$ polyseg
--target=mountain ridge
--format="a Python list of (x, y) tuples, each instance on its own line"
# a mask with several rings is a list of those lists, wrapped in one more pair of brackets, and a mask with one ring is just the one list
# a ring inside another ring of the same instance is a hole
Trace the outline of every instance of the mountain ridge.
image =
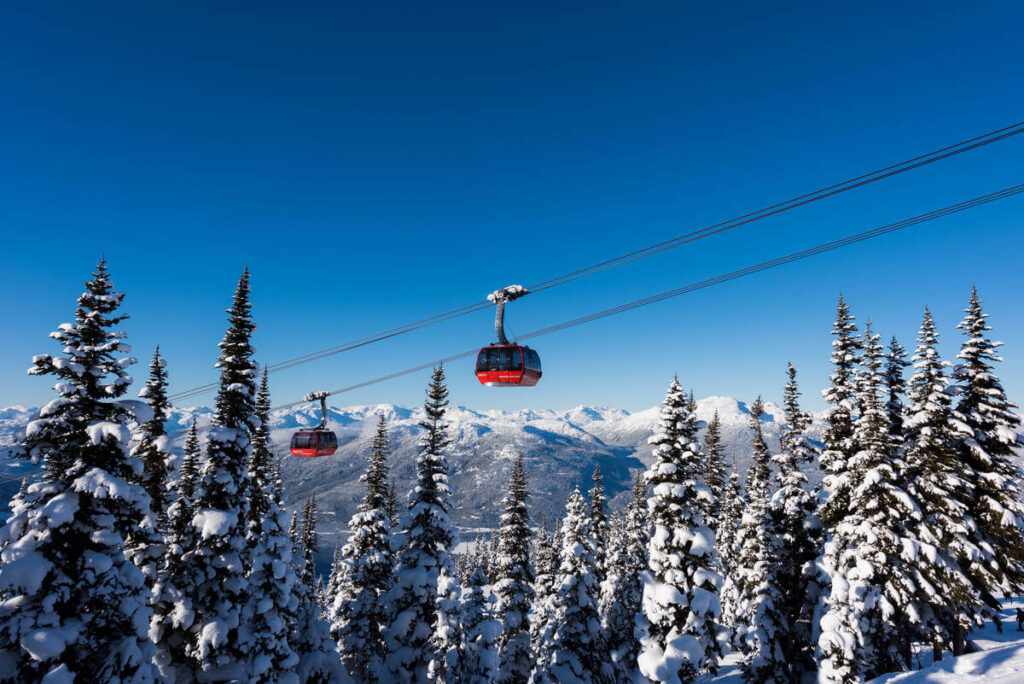
[[(582, 404), (568, 409), (477, 410), (461, 406), (449, 407), (446, 417), (452, 442), (449, 452), (455, 523), (466, 528), (491, 527), (496, 523), (514, 455), (522, 452), (527, 471), (531, 519), (536, 525), (543, 515), (548, 521), (560, 517), (568, 494), (575, 485), (588, 491), (594, 466), (600, 465), (612, 508), (622, 507), (631, 495), (633, 474), (650, 464), (651, 447), (646, 443), (658, 425), (660, 406), (639, 411)], [(324, 534), (344, 528), (363, 493), (360, 477), (380, 413), (387, 417), (392, 444), (391, 471), (402, 498), (414, 481), (422, 409), (388, 404), (328, 407), (328, 426), (338, 434), (339, 450), (334, 456), (318, 459), (300, 459), (287, 455), (291, 432), (319, 424), (319, 407), (309, 404), (271, 412), (271, 432), (274, 451), (282, 456), (282, 478), (287, 498), (294, 506), (315, 492), (320, 509)], [(696, 414), (702, 432), (715, 411), (719, 412), (727, 457), (734, 458), (742, 478), (749, 464), (749, 406), (733, 397), (711, 396), (698, 400)], [(173, 453), (179, 456), (187, 429), (195, 416), (200, 426), (210, 421), (213, 410), (206, 407), (172, 408), (167, 424)], [(0, 444), (12, 442), (18, 428), (25, 425), (35, 410), (20, 405), (0, 409)], [(773, 452), (777, 449), (779, 424), (784, 415), (781, 407), (766, 401), (761, 424)], [(815, 414), (809, 434), (813, 440), (820, 437), (823, 414)]]

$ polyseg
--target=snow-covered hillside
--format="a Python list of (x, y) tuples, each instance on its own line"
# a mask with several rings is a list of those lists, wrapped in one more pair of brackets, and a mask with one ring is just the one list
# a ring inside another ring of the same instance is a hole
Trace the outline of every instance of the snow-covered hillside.
[[(550, 518), (561, 515), (568, 492), (577, 484), (587, 490), (594, 467), (600, 464), (613, 507), (623, 505), (629, 494), (633, 474), (649, 462), (650, 448), (646, 443), (658, 420), (658, 407), (633, 413), (621, 409), (580, 406), (567, 410), (476, 411), (462, 407), (452, 407), (447, 414), (453, 444), (449, 455), (456, 506), (455, 520), (462, 527), (490, 527), (496, 520), (514, 454), (522, 451), (528, 470), (531, 515), (536, 522), (542, 514)], [(348, 520), (363, 492), (358, 478), (363, 470), (377, 415), (383, 413), (389, 421), (393, 448), (391, 467), (401, 493), (412, 483), (422, 409), (385, 405), (329, 408), (329, 426), (338, 434), (339, 450), (333, 457), (317, 459), (284, 458), (283, 473), (287, 496), (295, 503), (316, 492), (326, 535)], [(717, 410), (721, 419), (727, 452), (733, 454), (742, 474), (749, 463), (749, 414), (746, 404), (729, 397), (712, 396), (698, 401), (697, 416), (705, 425)], [(317, 424), (319, 409), (311, 405), (273, 412), (272, 433), (276, 450), (285, 455), (292, 430)], [(22, 406), (0, 410), (0, 443), (10, 443), (34, 410)], [(167, 430), (183, 432), (195, 415), (201, 426), (210, 421), (211, 411), (206, 408), (173, 409)], [(777, 444), (781, 408), (768, 402), (762, 421), (769, 444)], [(182, 447), (183, 433), (174, 438), (175, 451)], [(817, 438), (821, 424), (816, 421), (810, 435)], [(11, 473), (12, 463), (4, 463), (4, 472)], [(7, 497), (17, 488), (11, 483)]]

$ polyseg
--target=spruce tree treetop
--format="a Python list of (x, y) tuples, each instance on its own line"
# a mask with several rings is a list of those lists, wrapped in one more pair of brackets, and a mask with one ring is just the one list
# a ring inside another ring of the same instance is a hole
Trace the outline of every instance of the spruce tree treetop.
[(378, 416), (377, 428), (371, 446), (371, 453), (367, 463), (367, 470), (359, 479), (366, 484), (367, 490), (359, 509), (365, 511), (380, 509), (386, 511), (388, 507), (389, 491), (388, 482), (389, 470), (387, 459), (390, 453), (390, 443), (386, 418), (383, 413)]
[(250, 497), (249, 518), (253, 522), (261, 520), (270, 508), (270, 491), (273, 486), (274, 466), (269, 424), (271, 401), (268, 380), (268, 368), (264, 367), (254, 409), (254, 418), (249, 432), (252, 446), (249, 465), (252, 493)]
[(230, 325), (223, 339), (219, 344), (221, 355), (216, 367), (221, 369), (214, 424), (230, 428), (250, 428), (256, 394), (255, 379), (258, 371), (255, 363), (251, 360), (254, 352), (251, 342), (251, 337), (256, 328), (251, 316), (249, 273), (246, 267), (235, 291), (232, 306), (227, 310)]
[(861, 347), (853, 317), (842, 295), (840, 295), (837, 307), (837, 316), (831, 333), (835, 338), (832, 343), (831, 361), (834, 369), (830, 376), (831, 386), (823, 392), (826, 401), (833, 406), (830, 410), (824, 438), (825, 443), (836, 453), (828, 455), (829, 459), (837, 458), (841, 460), (850, 456), (855, 450), (853, 439), (853, 415), (856, 404), (857, 381), (856, 372)]
[(80, 451), (80, 446), (91, 441), (85, 430), (96, 420), (120, 424), (130, 417), (127, 408), (104, 400), (121, 397), (133, 380), (127, 370), (137, 359), (121, 355), (132, 351), (124, 340), (126, 334), (114, 328), (129, 316), (117, 313), (125, 294), (115, 291), (102, 258), (91, 278), (85, 285), (85, 291), (78, 299), (74, 323), (63, 323), (49, 336), (63, 346), (63, 356), (39, 355), (33, 357), (33, 366), (27, 371), (31, 375), (54, 375), (59, 381), (53, 386), (59, 397), (40, 409), (40, 418), (29, 425), (24, 443), (11, 454), (26, 457), (34, 463), (43, 462), (45, 480), (52, 481), (65, 477), (67, 468), (79, 458), (85, 458), (83, 465), (95, 465), (89, 455), (97, 450)]
[(183, 456), (178, 475), (179, 484), (178, 486), (179, 494), (183, 492), (181, 482), (188, 477), (188, 483), (183, 495), (191, 499), (194, 494), (195, 481), (198, 471), (198, 462), (201, 456), (196, 417), (192, 418), (183, 449)]
[(716, 410), (706, 429), (704, 444), (705, 460), (703, 469), (703, 480), (711, 492), (714, 502), (706, 511), (707, 523), (715, 530), (718, 525), (727, 476), (725, 458), (721, 435), (721, 424), (719, 414)]
[(885, 372), (885, 383), (888, 390), (888, 400), (886, 404), (886, 410), (889, 416), (890, 430), (894, 443), (898, 445), (902, 443), (904, 408), (901, 397), (906, 391), (906, 386), (902, 371), (911, 364), (906, 359), (906, 351), (894, 335), (891, 339), (886, 359)]
[(861, 345), (854, 320), (842, 295), (840, 295), (835, 323), (832, 332), (833, 337), (831, 361), (833, 369), (830, 379), (830, 387), (823, 392), (824, 397), (831, 406), (828, 410), (826, 426), (823, 435), (823, 448), (820, 459), (825, 475), (824, 484), (829, 496), (821, 511), (822, 520), (828, 525), (841, 517), (849, 501), (849, 488), (852, 484), (847, 473), (850, 466), (849, 461), (859, 449), (854, 436), (854, 417), (857, 407), (857, 370)]
[(590, 538), (595, 559), (595, 575), (599, 584), (604, 580), (606, 572), (605, 566), (609, 531), (607, 504), (600, 467), (597, 463), (592, 476), (593, 486), (589, 493), (590, 499), (589, 514)]
[(164, 423), (168, 416), (169, 404), (166, 393), (167, 377), (165, 360), (161, 357), (157, 345), (150, 366), (150, 375), (145, 386), (139, 393), (140, 398), (145, 398), (153, 412), (152, 418), (141, 425), (141, 440), (132, 454), (140, 459), (143, 465), (142, 483), (151, 497), (153, 509), (159, 514), (164, 513), (168, 455), (166, 451), (165, 428)]
[[(753, 506), (766, 505), (769, 499), (771, 454), (764, 437), (761, 425), (761, 417), (764, 413), (764, 405), (760, 396), (749, 406), (750, 425), (752, 436), (752, 463), (748, 479), (748, 499)], [(762, 512), (758, 512), (755, 517), (761, 517)]]

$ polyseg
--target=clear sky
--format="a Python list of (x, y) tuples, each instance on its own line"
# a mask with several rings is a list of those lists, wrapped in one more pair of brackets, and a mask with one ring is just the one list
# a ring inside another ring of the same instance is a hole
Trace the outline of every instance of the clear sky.
[[(509, 283), (531, 283), (1024, 119), (1021, 2), (712, 3), (385, 2), (14, 3), (0, 22), (0, 239), (0, 405), (37, 405), (53, 397), (48, 381), (24, 374), (33, 354), (60, 351), (46, 335), (73, 315), (74, 301), (102, 251), (126, 300), (127, 332), (138, 356), (137, 382), (156, 343), (165, 350), (174, 392), (216, 379), (213, 367), (231, 293), (245, 264), (251, 269), (258, 359), (270, 363), (469, 303)], [(835, 299), (842, 289), (858, 318), (911, 345), (925, 304), (933, 308), (949, 359), (960, 342), (955, 326), (973, 283), (979, 288), (1007, 358), (1000, 371), (1011, 397), (1024, 402), (1024, 197), (1017, 197), (827, 255), (538, 339), (546, 377), (534, 389), (498, 390), (477, 386), (468, 359), (449, 368), (452, 401), (473, 408), (563, 408), (585, 403), (639, 409), (659, 403), (673, 371), (699, 394), (780, 397), (787, 360), (797, 365), (809, 406), (821, 408)], [(522, 333), (1024, 181), (1024, 135), (848, 194), (522, 300), (509, 307), (509, 326)], [(487, 312), (271, 376), (275, 403), (294, 401), (313, 388), (333, 389), (492, 341), (492, 314)], [(332, 404), (421, 403), (427, 372), (332, 398)]]

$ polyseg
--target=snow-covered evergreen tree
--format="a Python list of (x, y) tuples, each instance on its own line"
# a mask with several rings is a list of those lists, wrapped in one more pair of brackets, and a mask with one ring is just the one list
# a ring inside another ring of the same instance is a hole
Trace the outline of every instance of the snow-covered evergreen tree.
[(595, 562), (595, 575), (599, 585), (604, 579), (606, 574), (605, 567), (606, 551), (609, 533), (607, 503), (600, 467), (597, 463), (593, 472), (592, 479), (593, 485), (589, 493), (590, 504), (589, 508), (590, 514), (589, 520), (590, 536)]
[(934, 642), (940, 655), (944, 643), (953, 643), (954, 652), (962, 652), (966, 632), (978, 618), (976, 596), (959, 567), (967, 567), (981, 552), (971, 541), (975, 524), (969, 512), (973, 507), (971, 485), (963, 475), (955, 444), (951, 421), (951, 403), (945, 367), (951, 364), (940, 360), (937, 347), (939, 341), (931, 314), (926, 308), (918, 339), (918, 346), (913, 357), (914, 372), (910, 382), (909, 405), (906, 417), (901, 423), (900, 446), (907, 490), (922, 507), (922, 516), (913, 529), (915, 538), (928, 551), (915, 558), (914, 568), (921, 574), (916, 610), (922, 617), (921, 640)]
[(752, 464), (748, 472), (746, 498), (737, 533), (736, 541), (737, 555), (733, 573), (730, 577), (737, 594), (736, 612), (733, 616), (733, 640), (745, 653), (750, 651), (751, 646), (746, 644), (745, 631), (754, 628), (755, 596), (764, 589), (758, 586), (766, 569), (774, 572), (775, 568), (766, 568), (765, 564), (774, 554), (773, 530), (770, 518), (771, 478), (771, 455), (761, 429), (761, 417), (763, 413), (763, 404), (759, 396), (749, 407), (752, 454)]
[[(461, 611), (463, 624), (463, 661), (461, 682), (465, 684), (486, 684), (497, 681), (515, 681), (501, 678), (499, 666), (500, 660), (498, 641), (502, 630), (502, 621), (493, 616), (484, 589), (487, 579), (478, 567), (470, 577), (467, 588), (463, 590)], [(527, 638), (526, 649), (529, 657), (529, 643)]]
[(569, 496), (563, 521), (558, 573), (553, 598), (553, 609), (538, 651), (531, 681), (540, 684), (557, 682), (586, 684), (605, 681), (611, 674), (600, 649), (601, 633), (597, 600), (598, 588), (594, 574), (595, 563), (590, 542), (589, 513), (580, 490), (576, 488)]
[(165, 494), (167, 475), (167, 462), (170, 455), (167, 451), (165, 423), (170, 405), (166, 394), (167, 381), (166, 362), (160, 355), (159, 346), (156, 346), (149, 369), (150, 374), (145, 386), (139, 393), (139, 397), (146, 400), (153, 412), (152, 418), (141, 426), (141, 438), (133, 454), (143, 462), (143, 484), (153, 503), (153, 510), (161, 514), (165, 509)]
[(735, 639), (744, 652), (743, 674), (746, 681), (783, 684), (791, 679), (785, 650), (791, 627), (786, 615), (780, 575), (783, 569), (777, 519), (771, 506), (770, 489), (770, 465), (772, 458), (764, 438), (760, 420), (765, 408), (759, 397), (750, 407), (753, 463), (748, 475), (748, 504), (743, 513), (738, 533), (739, 556), (735, 576), (739, 597), (738, 618), (735, 625)]
[(349, 522), (350, 536), (339, 557), (338, 584), (331, 608), (331, 635), (337, 641), (342, 660), (350, 675), (358, 682), (370, 682), (378, 680), (385, 651), (384, 632), (388, 623), (388, 612), (382, 596), (392, 587), (393, 565), (390, 544), (391, 534), (388, 512), (388, 470), (387, 459), (390, 450), (386, 419), (382, 414), (379, 418), (365, 473), (361, 479), (365, 484), (366, 491), (357, 512)]
[(717, 409), (707, 427), (704, 440), (704, 458), (702, 470), (702, 480), (712, 493), (712, 501), (705, 511), (706, 524), (714, 530), (718, 528), (728, 475), (721, 435), (721, 423)]
[(387, 650), (384, 678), (396, 682), (425, 681), (428, 665), (435, 656), (429, 642), (435, 621), (438, 580), (442, 572), (454, 580), (455, 572), (449, 553), (456, 543), (456, 531), (449, 518), (451, 509), (447, 462), (445, 450), (449, 443), (444, 417), (448, 403), (443, 367), (434, 369), (425, 404), (425, 420), (419, 424), (426, 431), (420, 443), (420, 454), (417, 461), (417, 483), (410, 495), (410, 504), (395, 545), (399, 552), (394, 586), (387, 596), (394, 615), (386, 638)]
[(387, 496), (387, 510), (389, 522), (389, 526), (391, 530), (398, 530), (400, 525), (401, 519), (403, 513), (399, 504), (397, 489), (393, 479), (389, 482)]
[[(882, 372), (883, 349), (868, 325), (863, 338), (863, 367), (857, 378), (858, 392), (856, 400), (860, 408), (850, 440), (860, 448), (838, 471), (828, 470), (827, 484), (849, 494), (844, 508), (830, 507), (829, 540), (825, 546), (823, 563), (832, 585), (825, 600), (818, 644), (819, 682), (854, 682), (909, 667), (909, 640), (917, 629), (913, 600), (918, 590), (914, 566), (916, 551), (913, 528), (920, 515), (920, 508), (904, 490), (899, 477), (901, 466), (891, 446), (887, 415), (882, 399), (884, 380)], [(837, 459), (828, 462), (832, 468)]]
[(1002, 343), (990, 340), (987, 333), (990, 329), (977, 290), (973, 288), (965, 317), (957, 326), (966, 337), (957, 356), (958, 362), (954, 369), (955, 397), (953, 424), (957, 437), (959, 454), (974, 495), (974, 511), (977, 528), (974, 542), (986, 552), (981, 561), (972, 564), (969, 570), (973, 584), (991, 606), (991, 594), (1020, 595), (1024, 589), (1024, 513), (1021, 502), (1021, 474), (1013, 459), (1014, 449), (1020, 446), (1020, 418), (1014, 411), (1017, 407), (1008, 400), (995, 369), (995, 364), (1002, 360), (996, 351)]
[(163, 680), (174, 684), (195, 681), (195, 663), (187, 654), (195, 642), (195, 635), (191, 629), (194, 619), (194, 604), (196, 589), (190, 565), (195, 556), (193, 552), (196, 545), (196, 531), (192, 524), (195, 489), (200, 451), (196, 421), (193, 417), (185, 443), (176, 486), (177, 498), (168, 506), (163, 558), (159, 566), (152, 596), (154, 609), (149, 632), (150, 638), (156, 645), (155, 663)]
[(524, 465), (522, 455), (518, 454), (514, 462), (499, 524), (499, 546), (496, 566), (493, 570), (495, 582), (494, 591), (497, 598), (497, 608), (501, 630), (498, 640), (500, 667), (496, 681), (512, 684), (521, 684), (527, 681), (530, 673), (532, 657), (528, 616), (534, 596), (533, 584), (534, 576), (530, 563), (529, 553), (531, 536), (526, 502), (528, 498)]
[(854, 480), (849, 475), (849, 462), (859, 450), (854, 437), (854, 418), (857, 400), (857, 370), (861, 345), (854, 319), (842, 295), (839, 296), (836, 319), (831, 333), (833, 337), (831, 361), (833, 369), (830, 379), (830, 387), (822, 393), (830, 406), (827, 411), (820, 462), (824, 473), (824, 486), (829, 494), (819, 514), (824, 524), (830, 526), (843, 517), (849, 506), (850, 489), (854, 486)]
[(634, 682), (638, 674), (636, 661), (641, 647), (635, 631), (636, 616), (642, 612), (643, 587), (642, 576), (648, 566), (647, 549), (648, 539), (646, 501), (646, 485), (641, 471), (634, 481), (633, 498), (619, 524), (612, 525), (615, 543), (610, 544), (606, 579), (601, 586), (599, 608), (604, 636), (613, 668), (616, 682)]
[(698, 498), (709, 500), (712, 494), (698, 479), (701, 460), (697, 443), (695, 420), (677, 380), (672, 380), (662, 408), (658, 431), (649, 440), (654, 446), (654, 462), (645, 477), (652, 490), (648, 503), (649, 520), (653, 529), (648, 546), (649, 572), (644, 574), (643, 613), (641, 624), (641, 650), (638, 661), (641, 674), (652, 681), (676, 683), (692, 681), (701, 671), (716, 671), (720, 650), (717, 640), (721, 576), (716, 572), (715, 533), (704, 522)]
[(906, 351), (894, 335), (890, 341), (885, 364), (885, 384), (888, 395), (886, 406), (892, 441), (898, 447), (902, 446), (904, 440), (903, 435), (904, 407), (903, 398), (906, 392), (906, 385), (903, 374), (904, 369), (911, 364), (906, 359)]
[(306, 502), (293, 539), (297, 539), (293, 552), (297, 562), (297, 579), (295, 583), (289, 621), (292, 627), (291, 643), (298, 658), (296, 673), (301, 684), (323, 684), (336, 681), (345, 676), (336, 652), (336, 645), (330, 635), (330, 624), (322, 618), (322, 608), (317, 600), (318, 583), (315, 567), (315, 559), (319, 549), (319, 541), (317, 531), (318, 518), (315, 496), (311, 496)]
[(466, 645), (461, 595), (462, 589), (456, 575), (449, 576), (445, 569), (441, 569), (438, 580), (435, 619), (430, 640), (432, 659), (428, 666), (428, 679), (443, 684), (458, 684), (466, 679), (467, 672)]
[(559, 552), (560, 524), (554, 532), (549, 531), (546, 519), (542, 517), (535, 541), (533, 566), (535, 573), (535, 579), (533, 585), (534, 597), (529, 616), (529, 623), (531, 643), (531, 650), (534, 654), (538, 653), (547, 632), (547, 628), (553, 611), (555, 587), (559, 562)]
[(264, 367), (250, 429), (252, 446), (249, 464), (250, 489), (246, 544), (243, 560), (246, 566), (249, 589), (242, 620), (244, 626), (239, 635), (240, 644), (246, 653), (248, 666), (247, 681), (272, 683), (294, 678), (299, 659), (292, 645), (289, 624), (296, 578), (291, 556), (293, 549), (287, 530), (287, 518), (275, 472), (269, 432), (270, 398), (267, 371)]
[(332, 613), (334, 600), (341, 591), (343, 576), (346, 572), (347, 568), (342, 556), (342, 546), (339, 542), (335, 547), (332, 557), (331, 566), (324, 592), (326, 602), (328, 618)]
[(135, 420), (125, 403), (114, 401), (125, 393), (132, 380), (126, 369), (135, 362), (118, 326), (127, 316), (118, 313), (124, 295), (113, 288), (105, 263), (102, 259), (78, 301), (73, 323), (63, 323), (50, 336), (62, 346), (62, 356), (36, 355), (28, 374), (53, 376), (58, 397), (43, 407), (13, 454), (43, 464), (43, 481), (29, 486), (14, 502), (10, 516), (0, 533), (0, 681), (150, 682), (154, 680), (153, 647), (146, 634), (151, 611), (144, 575), (125, 555), (125, 538), (152, 514), (149, 495), (139, 482), (143, 465), (128, 455), (129, 423)]
[(771, 509), (778, 537), (775, 576), (781, 594), (781, 606), (788, 632), (781, 645), (793, 681), (799, 681), (803, 672), (813, 669), (812, 619), (821, 591), (815, 563), (822, 542), (821, 527), (816, 515), (817, 503), (808, 490), (808, 478), (802, 469), (814, 463), (817, 453), (806, 434), (812, 417), (800, 408), (795, 368), (788, 364), (788, 380), (784, 392), (785, 422), (781, 429), (779, 454), (772, 458), (779, 468), (778, 479), (779, 486), (771, 501)]
[(220, 345), (221, 352), (217, 367), (221, 370), (213, 423), (208, 433), (206, 457), (201, 466), (195, 491), (193, 523), (198, 534), (189, 565), (196, 588), (193, 607), (195, 615), (192, 627), (196, 639), (188, 647), (188, 655), (196, 662), (198, 676), (211, 682), (243, 678), (246, 672), (248, 634), (239, 632), (249, 591), (243, 559), (246, 543), (246, 523), (249, 507), (250, 482), (248, 470), (251, 450), (249, 431), (257, 425), (254, 419), (257, 368), (252, 359), (251, 336), (255, 328), (251, 315), (249, 274), (247, 268), (239, 281), (228, 317), (229, 327)]
[(144, 388), (140, 391), (139, 396), (147, 401), (153, 413), (152, 417), (139, 427), (137, 442), (132, 450), (132, 456), (143, 463), (142, 476), (139, 481), (150, 496), (154, 515), (144, 520), (142, 524), (128, 535), (126, 554), (144, 573), (148, 586), (152, 587), (164, 552), (162, 533), (166, 526), (166, 514), (167, 462), (170, 456), (167, 450), (167, 439), (164, 424), (170, 407), (166, 393), (167, 375), (165, 369), (165, 360), (160, 357), (159, 347), (156, 347), (150, 366), (150, 375)]
[(721, 623), (731, 631), (735, 631), (735, 624), (739, 609), (739, 597), (737, 579), (739, 548), (737, 544), (738, 529), (745, 505), (744, 493), (740, 483), (736, 463), (734, 457), (719, 509), (719, 519), (716, 531), (716, 549), (724, 579), (720, 593), (721, 613)]

